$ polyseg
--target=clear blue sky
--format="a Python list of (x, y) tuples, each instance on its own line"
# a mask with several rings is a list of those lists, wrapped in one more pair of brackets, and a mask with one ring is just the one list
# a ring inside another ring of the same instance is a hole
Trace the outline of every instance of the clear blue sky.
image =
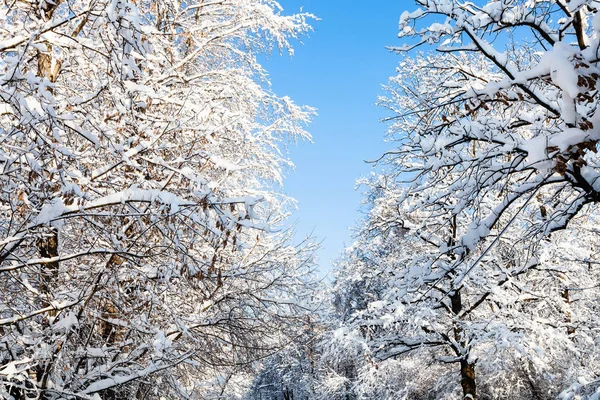
[(397, 35), (399, 17), (403, 10), (416, 8), (411, 1), (377, 0), (373, 1), (309, 0), (280, 0), (286, 14), (298, 12), (302, 6), (304, 11), (317, 15), (322, 20), (313, 22), (314, 31), (300, 43), (295, 44), (294, 58), (273, 56), (264, 64), (270, 74), (275, 94), (290, 96), (297, 103), (316, 107), (319, 114), (309, 127), (314, 143), (305, 143), (289, 150), (296, 167), (295, 172), (288, 173), (284, 186), (284, 192), (299, 201), (299, 209), (290, 220), (297, 223), (297, 235), (304, 236), (312, 232), (316, 238), (323, 241), (319, 255), (321, 272), (330, 270), (330, 261), (338, 257), (341, 250), (352, 242), (350, 229), (361, 216), (359, 212), (361, 196), (355, 189), (355, 180), (374, 171), (373, 167), (363, 161), (375, 159), (390, 145), (383, 142), (386, 126), (378, 121), (385, 115), (384, 110), (375, 106), (378, 94), (383, 94), (382, 86), (394, 73), (401, 56), (389, 52), (384, 46), (400, 44)]

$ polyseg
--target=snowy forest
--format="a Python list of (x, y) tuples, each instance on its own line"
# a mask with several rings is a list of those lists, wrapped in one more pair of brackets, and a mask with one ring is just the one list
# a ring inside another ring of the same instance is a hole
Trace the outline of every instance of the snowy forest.
[(377, 102), (387, 115), (373, 140), (386, 141), (387, 151), (374, 161), (375, 174), (357, 178), (364, 191), (361, 220), (353, 229), (353, 244), (339, 252), (329, 284), (319, 274), (319, 237), (295, 233), (289, 222), (297, 204), (285, 191), (285, 178), (294, 165), (287, 148), (311, 140), (310, 125), (317, 111), (273, 90), (263, 57), (291, 56), (298, 45), (310, 46), (312, 25), (320, 17), (304, 11), (289, 12), (275, 0), (3, 0), (0, 9), (0, 400), (83, 400), (170, 399), (209, 400), (392, 400), (447, 399), (600, 400), (600, 0), (401, 0), (407, 11), (395, 16), (397, 35), (389, 38), (397, 63)]

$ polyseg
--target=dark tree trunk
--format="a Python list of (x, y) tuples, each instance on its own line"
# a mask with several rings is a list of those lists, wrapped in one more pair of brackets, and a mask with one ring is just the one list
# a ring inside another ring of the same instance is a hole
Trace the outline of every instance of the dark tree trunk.
[[(475, 363), (468, 363), (468, 354), (464, 354), (462, 359), (460, 360), (461, 386), (463, 390), (463, 399), (475, 400), (477, 399), (475, 374)], [(458, 316), (462, 310), (462, 300), (460, 290), (459, 288), (450, 296), (452, 311), (454, 315)], [(454, 331), (455, 340), (464, 348), (466, 345), (466, 339), (461, 328), (459, 326), (455, 326)]]
[(467, 360), (463, 359), (460, 363), (461, 369), (461, 384), (463, 391), (463, 398), (475, 400), (477, 398), (476, 395), (475, 367), (474, 363), (469, 363)]
[[(59, 262), (57, 261), (53, 261), (42, 266), (40, 281), (40, 293), (41, 293), (51, 299), (51, 286), (58, 276)], [(58, 251), (58, 232), (53, 227), (49, 235), (42, 238), (38, 241), (38, 248), (41, 258), (57, 258), (59, 254)]]

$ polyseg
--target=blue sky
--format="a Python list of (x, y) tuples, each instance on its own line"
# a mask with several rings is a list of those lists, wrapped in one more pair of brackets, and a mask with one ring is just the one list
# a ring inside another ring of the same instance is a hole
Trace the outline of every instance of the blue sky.
[(298, 103), (316, 107), (319, 114), (309, 127), (314, 143), (304, 143), (290, 149), (291, 158), (296, 165), (296, 171), (288, 173), (284, 186), (284, 192), (299, 201), (299, 210), (290, 219), (297, 224), (297, 234), (301, 236), (313, 233), (316, 238), (323, 241), (319, 252), (320, 268), (325, 274), (330, 268), (330, 261), (338, 257), (340, 251), (352, 242), (350, 230), (361, 217), (359, 212), (361, 196), (355, 189), (355, 180), (374, 171), (373, 167), (363, 161), (376, 158), (391, 145), (383, 143), (386, 126), (379, 121), (386, 113), (375, 105), (378, 95), (383, 93), (382, 86), (394, 73), (401, 56), (389, 52), (384, 46), (399, 44), (397, 37), (398, 21), (403, 10), (416, 8), (412, 2), (384, 0), (367, 1), (315, 0), (280, 0), (286, 14), (298, 12), (300, 8), (317, 16), (322, 20), (313, 22), (314, 31), (300, 43), (295, 43), (295, 57), (272, 57), (264, 64), (270, 73), (274, 92), (280, 95), (288, 95)]

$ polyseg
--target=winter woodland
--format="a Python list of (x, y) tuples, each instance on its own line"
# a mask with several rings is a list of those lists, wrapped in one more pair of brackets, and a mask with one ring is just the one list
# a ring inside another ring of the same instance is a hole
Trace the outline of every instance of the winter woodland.
[(261, 56), (276, 53), (292, 54), (294, 41), (310, 32), (314, 14), (287, 14), (276, 0), (6, 0), (0, 6), (0, 399), (89, 400), (145, 399), (236, 400), (521, 399), (600, 400), (600, 86), (600, 0), (414, 0), (399, 17), (398, 66), (378, 102), (389, 113), (385, 123), (389, 150), (376, 161), (377, 173), (363, 179), (365, 217), (356, 228), (353, 243), (336, 262), (331, 288), (316, 275), (318, 238), (299, 241), (286, 223), (296, 204), (283, 190), (285, 172), (293, 166), (286, 147), (308, 139), (313, 109), (273, 92)]

